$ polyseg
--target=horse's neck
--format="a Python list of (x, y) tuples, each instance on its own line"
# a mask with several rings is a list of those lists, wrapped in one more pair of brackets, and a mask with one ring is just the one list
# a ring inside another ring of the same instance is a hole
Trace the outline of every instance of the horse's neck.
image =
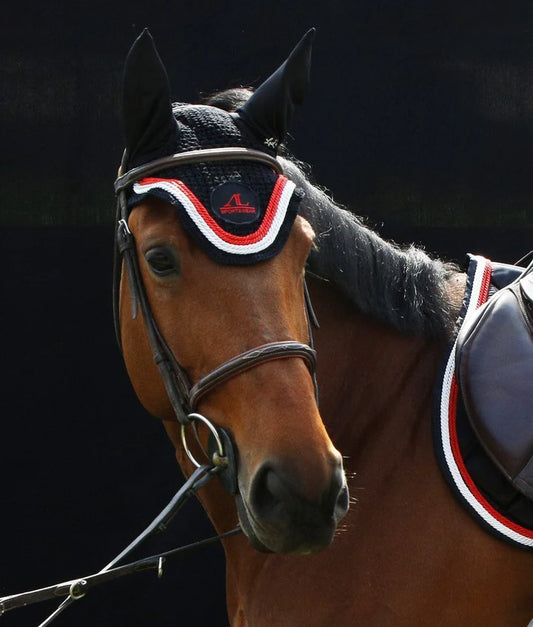
[(321, 327), (316, 333), (321, 414), (335, 444), (348, 459), (348, 467), (359, 473), (367, 465), (375, 478), (377, 466), (385, 475), (408, 454), (412, 457), (413, 449), (418, 445), (427, 452), (426, 437), (417, 439), (417, 434), (426, 434), (430, 419), (434, 382), (444, 348), (442, 344), (419, 337), (402, 335), (358, 314), (326, 283), (313, 281), (310, 288)]

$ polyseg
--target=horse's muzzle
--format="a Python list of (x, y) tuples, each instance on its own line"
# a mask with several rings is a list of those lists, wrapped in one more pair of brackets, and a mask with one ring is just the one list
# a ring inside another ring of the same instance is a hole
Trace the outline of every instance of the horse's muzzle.
[(238, 497), (239, 515), (243, 529), (254, 547), (260, 550), (278, 553), (294, 553), (305, 554), (318, 552), (329, 545), (333, 538), (338, 523), (348, 511), (349, 503), (348, 491), (340, 457), (334, 465), (328, 487), (320, 497), (313, 500), (302, 496), (291, 476), (278, 465), (272, 462), (266, 462), (255, 471), (246, 497)]

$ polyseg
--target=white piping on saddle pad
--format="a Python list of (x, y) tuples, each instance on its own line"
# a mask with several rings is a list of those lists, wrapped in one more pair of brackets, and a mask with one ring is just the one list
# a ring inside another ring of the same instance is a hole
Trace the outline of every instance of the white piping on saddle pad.
[[(487, 503), (483, 503), (472, 491), (463, 477), (453, 451), (450, 428), (450, 410), (455, 411), (450, 402), (456, 391), (455, 370), (455, 351), (456, 345), (454, 344), (447, 363), (443, 380), (440, 404), (440, 425), (441, 443), (447, 466), (458, 491), (472, 509), (487, 523), (500, 534), (518, 544), (529, 547), (533, 547), (533, 537), (520, 532), (521, 527), (510, 522), (506, 524), (494, 516)], [(480, 305), (479, 299), (484, 286), (485, 274), (490, 268), (490, 261), (480, 256), (472, 256), (472, 262), (476, 262), (476, 266), (472, 288), (465, 318), (466, 321)], [(533, 627), (533, 621), (527, 626)]]

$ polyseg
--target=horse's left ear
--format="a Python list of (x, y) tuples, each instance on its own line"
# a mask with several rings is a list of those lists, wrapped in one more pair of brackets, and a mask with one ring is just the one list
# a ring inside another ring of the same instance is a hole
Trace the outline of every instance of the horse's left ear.
[(128, 168), (140, 164), (143, 156), (154, 157), (158, 151), (174, 140), (177, 126), (172, 113), (169, 82), (166, 71), (155, 47), (151, 34), (146, 28), (131, 47), (126, 60), (123, 81), (122, 104), (123, 127), (125, 136)]
[(277, 146), (284, 138), (289, 126), (296, 105), (302, 104), (309, 82), (312, 44), (316, 30), (312, 28), (303, 37), (283, 64), (260, 86), (243, 106), (236, 111), (248, 126), (252, 128), (269, 146)]

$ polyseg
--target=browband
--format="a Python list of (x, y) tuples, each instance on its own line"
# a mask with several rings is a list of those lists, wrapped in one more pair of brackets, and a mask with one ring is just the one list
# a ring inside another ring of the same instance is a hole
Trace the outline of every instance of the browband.
[[(177, 153), (155, 160), (143, 165), (133, 168), (117, 178), (114, 185), (115, 193), (122, 191), (140, 179), (172, 166), (205, 162), (228, 161), (233, 159), (238, 160), (260, 162), (270, 167), (278, 174), (282, 174), (282, 166), (276, 158), (264, 152), (252, 149), (239, 147), (228, 147), (224, 148), (215, 148), (201, 149)], [(122, 168), (125, 160), (123, 158)]]

